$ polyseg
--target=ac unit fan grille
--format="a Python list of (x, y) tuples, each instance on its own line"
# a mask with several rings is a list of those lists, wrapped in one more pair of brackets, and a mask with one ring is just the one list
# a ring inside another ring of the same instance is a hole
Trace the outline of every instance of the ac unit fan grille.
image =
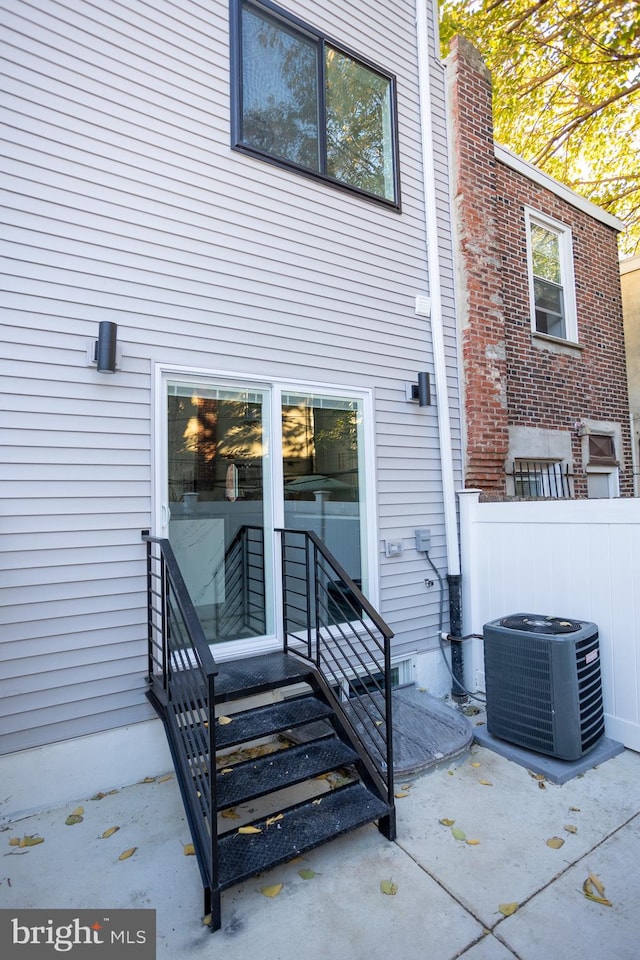
[(536, 637), (525, 637), (521, 643), (511, 643), (500, 638), (492, 643), (490, 653), (495, 670), (487, 670), (487, 700), (493, 704), (490, 732), (498, 736), (515, 735), (520, 744), (535, 750), (546, 752), (553, 750), (554, 742), (553, 713), (551, 708), (552, 693), (551, 663), (548, 644)]

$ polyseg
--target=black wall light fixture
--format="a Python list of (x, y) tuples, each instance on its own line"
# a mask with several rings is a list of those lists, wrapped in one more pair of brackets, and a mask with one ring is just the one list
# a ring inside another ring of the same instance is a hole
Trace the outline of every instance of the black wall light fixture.
[(111, 374), (115, 373), (116, 369), (117, 337), (117, 323), (110, 321), (100, 321), (99, 328), (98, 339), (95, 344), (95, 360), (97, 364), (97, 371), (101, 373)]
[(418, 383), (407, 384), (406, 388), (407, 392), (406, 396), (407, 400), (414, 401), (418, 401), (419, 407), (425, 407), (431, 405), (431, 381), (430, 374), (426, 372), (420, 372), (418, 375)]

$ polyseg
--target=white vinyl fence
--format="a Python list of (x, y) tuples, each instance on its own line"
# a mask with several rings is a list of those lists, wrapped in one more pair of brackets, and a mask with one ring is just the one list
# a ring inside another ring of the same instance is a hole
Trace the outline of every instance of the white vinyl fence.
[[(595, 622), (599, 629), (606, 728), (606, 735), (640, 752), (640, 499), (479, 503), (479, 491), (460, 492), (460, 505), (463, 607), (463, 634), (482, 633), (485, 622), (516, 613), (533, 613)], [(484, 690), (483, 641), (474, 640), (464, 643), (465, 683), (470, 690)]]

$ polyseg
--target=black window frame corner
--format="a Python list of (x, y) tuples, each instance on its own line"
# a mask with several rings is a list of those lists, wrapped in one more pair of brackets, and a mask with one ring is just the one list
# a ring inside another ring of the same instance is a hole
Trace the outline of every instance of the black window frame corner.
[[(402, 213), (401, 192), (398, 104), (398, 92), (396, 75), (358, 54), (269, 0), (229, 0), (230, 36), (230, 145), (232, 150), (252, 157), (280, 168), (289, 170), (315, 181), (319, 181), (398, 213)], [(318, 59), (319, 89), (317, 104), (319, 119), (318, 137), (321, 148), (321, 170), (317, 171), (254, 146), (243, 139), (242, 105), (243, 101), (242, 44), (242, 13), (246, 7), (253, 8), (282, 23), (285, 29), (314, 41), (318, 44), (320, 55)], [(325, 50), (327, 46), (389, 81), (391, 117), (391, 156), (393, 167), (393, 200), (330, 176), (326, 171), (327, 149), (326, 124), (325, 99), (323, 86)]]

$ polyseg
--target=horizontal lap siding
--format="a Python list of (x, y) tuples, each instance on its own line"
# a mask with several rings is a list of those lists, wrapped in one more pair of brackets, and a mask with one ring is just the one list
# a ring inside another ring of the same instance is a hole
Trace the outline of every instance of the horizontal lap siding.
[[(0, 682), (5, 708), (0, 720), (0, 751), (9, 751), (128, 723), (151, 716), (143, 696), (145, 664), (145, 564), (139, 530), (150, 526), (153, 420), (151, 374), (156, 361), (224, 371), (373, 388), (375, 393), (382, 611), (396, 632), (398, 652), (434, 644), (424, 629), (437, 612), (437, 597), (424, 593), (424, 561), (408, 548), (415, 524), (431, 526), (436, 561), (445, 562), (436, 406), (423, 410), (406, 404), (403, 387), (423, 368), (433, 373), (429, 321), (414, 314), (415, 296), (428, 293), (413, 2), (328, 5), (282, 2), (296, 14), (398, 77), (402, 214), (230, 150), (229, 139), (228, 5), (225, 0), (210, 2), (32, 2), (9, 4), (3, 15), (2, 73), (6, 91), (3, 197), (6, 239), (0, 372), (4, 465), (0, 479), (0, 657), (12, 666)], [(124, 361), (115, 377), (98, 376), (85, 357), (102, 319), (117, 321)], [(449, 384), (455, 397), (455, 342), (451, 308), (446, 311)], [(386, 560), (381, 547), (384, 537), (403, 538), (408, 549), (402, 559)], [(436, 122), (439, 153), (444, 149), (442, 118)], [(441, 219), (446, 220), (446, 183), (440, 191)], [(438, 85), (433, 94), (439, 112), (444, 98)], [(448, 264), (444, 264), (445, 300), (449, 296)]]

